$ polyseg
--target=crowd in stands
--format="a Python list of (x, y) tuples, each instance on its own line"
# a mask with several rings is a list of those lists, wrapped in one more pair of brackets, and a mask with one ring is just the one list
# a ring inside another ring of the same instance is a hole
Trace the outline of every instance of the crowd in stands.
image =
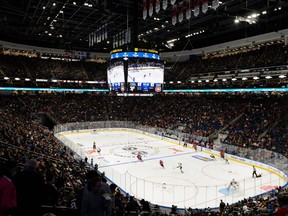
[(280, 43), (268, 43), (263, 46), (246, 49), (241, 49), (232, 53), (223, 51), (222, 55), (212, 55), (208, 57), (190, 56), (190, 59), (187, 61), (179, 63), (171, 63), (167, 62), (166, 66), (168, 70), (165, 70), (165, 81), (169, 81), (188, 80), (194, 75), (209, 74), (210, 76), (214, 72), (245, 69), (254, 68), (284, 65), (288, 65), (288, 46), (282, 42)]
[[(242, 148), (262, 148), (280, 153), (288, 158), (288, 112), (287, 95), (276, 94), (242, 95), (158, 95), (154, 97), (118, 97), (106, 94), (58, 94), (54, 93), (46, 94), (6, 94), (0, 95), (0, 159), (2, 163), (0, 175), (0, 183), (8, 184), (15, 196), (9, 204), (9, 208), (4, 210), (1, 206), (4, 202), (0, 202), (0, 215), (40, 215), (36, 210), (40, 205), (74, 207), (85, 209), (81, 204), (82, 195), (86, 194), (85, 201), (89, 202), (96, 197), (87, 196), (92, 190), (98, 192), (103, 190), (113, 198), (113, 205), (105, 200), (99, 200), (109, 206), (105, 210), (113, 213), (113, 215), (122, 215), (126, 211), (147, 212), (152, 215), (159, 215), (157, 208), (152, 210), (148, 202), (144, 200), (138, 201), (133, 197), (123, 194), (116, 189), (116, 185), (107, 185), (107, 180), (84, 160), (76, 160), (74, 153), (65, 147), (53, 136), (53, 132), (37, 119), (37, 114), (44, 113), (56, 124), (70, 122), (103, 121), (115, 120), (124, 121), (133, 121), (143, 125), (161, 128), (165, 130), (175, 130), (180, 128), (183, 132), (206, 138), (209, 147), (213, 146), (213, 136), (221, 131), (228, 135), (223, 142)], [(106, 80), (106, 64), (81, 61), (74, 62), (7, 55), (0, 55), (0, 71), (1, 77), (8, 77), (57, 79)], [(165, 80), (186, 80), (193, 74), (233, 69), (280, 65), (288, 63), (287, 47), (280, 43), (266, 46), (247, 52), (241, 52), (223, 57), (193, 58), (189, 62), (166, 65), (170, 68), (165, 75)], [(278, 187), (268, 197), (248, 198), (231, 205), (225, 204), (216, 211), (209, 209), (187, 209), (187, 215), (254, 215), (273, 214), (287, 204), (287, 189)], [(250, 86), (281, 87), (287, 85), (287, 79), (244, 82), (215, 82), (209, 83), (210, 87), (245, 87)], [(47, 83), (23, 82), (1, 80), (0, 86), (18, 86), (47, 87)], [(54, 83), (50, 82), (48, 87), (75, 87), (75, 83)], [(92, 84), (78, 83), (76, 87), (87, 88), (95, 88)], [(205, 88), (207, 84), (196, 83), (198, 88)], [(93, 206), (92, 212), (97, 210), (99, 206)], [(172, 207), (171, 215), (175, 214)], [(76, 215), (81, 213), (76, 211)], [(0, 185), (0, 194), (2, 189)]]
[[(166, 83), (164, 88), (168, 89), (175, 88), (225, 88), (230, 87), (234, 88), (257, 87), (282, 87), (287, 85), (287, 79), (282, 80), (276, 79), (267, 80), (265, 79), (253, 80), (252, 78), (244, 82), (240, 79), (236, 81), (227, 80), (222, 82), (220, 77), (218, 82), (209, 81), (208, 83), (204, 78), (200, 84), (196, 78), (195, 83), (190, 83), (191, 77), (199, 77), (204, 74), (217, 78), (217, 74), (232, 70), (235, 71), (235, 76), (240, 70), (260, 68), (259, 71), (267, 71), (267, 69), (260, 70), (261, 68), (270, 67), (284, 66), (288, 64), (288, 53), (287, 46), (284, 46), (284, 42), (278, 43), (268, 43), (262, 46), (255, 46), (250, 49), (240, 49), (236, 52), (227, 51), (227, 53), (218, 54), (206, 56), (191, 56), (189, 60), (182, 62), (176, 60), (173, 62), (165, 62), (165, 71), (164, 80)], [(39, 57), (33, 57), (6, 55), (1, 54), (0, 57), (0, 77), (10, 77), (10, 80), (6, 80), (0, 79), (0, 86), (37, 87), (63, 87), (86, 88), (103, 88), (103, 83), (107, 82), (107, 63), (98, 63), (90, 61), (81, 60), (74, 61), (47, 59), (43, 59)], [(73, 80), (78, 80), (82, 83), (52, 82), (52, 79)], [(48, 82), (35, 82), (35, 79), (48, 79)], [(82, 81), (99, 81), (102, 83), (90, 84)], [(25, 78), (29, 78), (31, 81), (24, 81)], [(16, 76), (21, 81), (15, 81)], [(108, 90), (107, 83), (104, 86)], [(169, 81), (174, 81), (173, 85)], [(176, 82), (181, 80), (181, 84)], [(133, 61), (129, 64), (134, 64)]]
[[(222, 130), (229, 133), (225, 141), (243, 148), (254, 148), (258, 147), (276, 151), (288, 156), (287, 145), (288, 141), (287, 118), (287, 96), (272, 95), (268, 96), (263, 95), (255, 96), (231, 96), (223, 97), (223, 95), (209, 96), (192, 96), (178, 95), (147, 97), (118, 97), (106, 95), (78, 94), (38, 94), (32, 95), (25, 94), (21, 95), (1, 95), (1, 102), (0, 111), (1, 115), (0, 146), (1, 160), (17, 162), (18, 166), (27, 167), (33, 158), (38, 164), (35, 169), (43, 181), (45, 192), (41, 194), (42, 204), (53, 206), (71, 206), (86, 182), (85, 177), (93, 168), (83, 161), (77, 162), (72, 152), (60, 143), (53, 135), (52, 131), (37, 121), (34, 114), (44, 112), (57, 123), (88, 121), (99, 121), (116, 120), (135, 121), (148, 126), (159, 127), (167, 129), (174, 129), (181, 125), (184, 131), (204, 137), (208, 137), (215, 132)], [(272, 205), (276, 211), (278, 203), (275, 198), (278, 194), (277, 190), (272, 197), (266, 198), (248, 199), (232, 205), (226, 205), (225, 212), (246, 212), (245, 215), (257, 215), (261, 211), (273, 211)], [(115, 198), (121, 207), (119, 215), (130, 207), (130, 202), (135, 203), (134, 198), (115, 192)], [(211, 209), (189, 209), (191, 215), (206, 215)], [(145, 204), (139, 204), (138, 210), (144, 208)], [(16, 189), (26, 187), (15, 184)], [(34, 187), (26, 184), (27, 190)], [(105, 184), (105, 179), (97, 175)], [(23, 200), (29, 199), (28, 194)], [(34, 199), (39, 196), (35, 194)]]

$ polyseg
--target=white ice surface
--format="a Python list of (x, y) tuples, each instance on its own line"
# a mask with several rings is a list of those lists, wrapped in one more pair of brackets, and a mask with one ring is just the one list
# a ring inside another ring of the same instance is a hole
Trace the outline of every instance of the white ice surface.
[[(235, 160), (229, 160), (230, 164), (226, 164), (222, 158), (216, 156), (216, 161), (210, 160), (210, 153), (200, 150), (196, 151), (191, 148), (185, 148), (177, 142), (166, 141), (145, 134), (128, 131), (112, 130), (98, 130), (96, 134), (92, 134), (87, 131), (80, 131), (72, 133), (65, 133), (57, 137), (61, 140), (70, 140), (70, 147), (78, 153), (83, 158), (87, 155), (89, 163), (93, 157), (93, 162), (98, 164), (101, 172), (105, 171), (105, 175), (119, 187), (124, 191), (140, 199), (144, 198), (152, 203), (168, 207), (175, 205), (179, 208), (190, 207), (194, 208), (215, 207), (219, 206), (220, 199), (227, 203), (232, 203), (242, 199), (266, 192), (273, 187), (285, 184), (285, 180), (266, 169), (257, 168), (257, 172), (262, 174), (262, 178), (252, 178), (252, 166), (248, 164), (238, 162)], [(227, 190), (228, 184), (233, 178), (240, 183), (239, 191)], [(94, 140), (98, 148), (102, 148), (100, 154), (92, 150)], [(138, 161), (136, 157), (139, 151), (142, 154), (143, 162)], [(182, 163), (184, 174), (177, 167), (178, 163)], [(159, 160), (164, 160), (164, 170), (159, 164)]]

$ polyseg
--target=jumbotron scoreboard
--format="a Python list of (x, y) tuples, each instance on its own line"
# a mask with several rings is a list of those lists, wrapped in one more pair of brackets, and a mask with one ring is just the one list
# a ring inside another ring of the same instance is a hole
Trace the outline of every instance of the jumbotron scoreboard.
[(159, 54), (157, 50), (135, 48), (133, 51), (124, 51), (121, 49), (117, 49), (110, 52), (110, 60), (107, 71), (107, 79), (110, 91), (123, 92), (132, 92), (136, 93), (139, 92), (161, 92), (164, 80), (164, 62), (160, 60)]

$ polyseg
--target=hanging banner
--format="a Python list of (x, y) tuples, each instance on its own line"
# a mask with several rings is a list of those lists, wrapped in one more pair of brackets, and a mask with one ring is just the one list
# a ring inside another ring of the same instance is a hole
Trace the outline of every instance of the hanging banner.
[(105, 29), (103, 25), (101, 28), (101, 41), (103, 41), (105, 37)]
[(208, 11), (208, 0), (203, 0), (202, 7), (202, 12), (205, 13)]
[(216, 10), (219, 6), (219, 0), (212, 0), (212, 4), (211, 5), (212, 9)]
[(166, 10), (168, 5), (168, 0), (163, 0), (162, 2), (162, 6), (163, 10)]
[(89, 34), (88, 37), (89, 38), (88, 45), (90, 48), (92, 45), (92, 41), (91, 37), (92, 39), (92, 34)]
[(195, 6), (194, 9), (194, 16), (196, 16), (197, 17), (200, 13), (200, 7), (199, 6)]
[(132, 42), (131, 41), (131, 28), (129, 26), (128, 31), (128, 43)]
[(149, 16), (152, 16), (153, 15), (154, 5), (154, 0), (149, 0)]
[(178, 20), (180, 24), (183, 20), (183, 1), (179, 3), (178, 10)]
[(107, 40), (108, 38), (108, 32), (107, 23), (105, 23), (105, 32), (104, 39)]
[(120, 36), (119, 41), (119, 45), (122, 46), (123, 44), (123, 39), (124, 35), (123, 37), (123, 32), (120, 32), (119, 34)]
[(177, 5), (174, 5), (172, 8), (172, 23), (174, 26), (177, 22)]
[(122, 33), (122, 39), (121, 43), (122, 45), (125, 44), (125, 30), (123, 30)]
[(118, 34), (116, 34), (115, 37), (115, 47), (116, 49), (119, 45)]
[(97, 35), (95, 31), (93, 34), (93, 44), (97, 43)]
[(160, 0), (156, 0), (155, 6), (155, 10), (157, 14), (160, 10), (161, 9)]
[(115, 34), (113, 37), (113, 49), (116, 48), (115, 43), (116, 45), (115, 40)]
[(188, 21), (191, 17), (191, 0), (186, 0), (186, 18)]
[(147, 17), (147, 11), (148, 13), (147, 8), (147, 0), (143, 0), (143, 19), (145, 20)]
[(200, 8), (201, 0), (196, 0), (194, 3), (194, 16), (197, 17), (200, 13)]
[(96, 43), (99, 43), (100, 42), (100, 38), (101, 38), (99, 30), (101, 29), (98, 28), (96, 32), (96, 36), (97, 38)]
[(171, 5), (174, 5), (176, 1), (177, 0), (170, 0)]

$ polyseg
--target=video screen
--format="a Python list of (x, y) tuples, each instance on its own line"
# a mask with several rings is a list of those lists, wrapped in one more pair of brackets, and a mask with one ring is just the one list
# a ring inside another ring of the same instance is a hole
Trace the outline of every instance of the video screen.
[(128, 66), (128, 76), (127, 80), (128, 86), (128, 91), (133, 92), (143, 91), (146, 92), (148, 91), (153, 92), (160, 92), (162, 91), (162, 87), (164, 80), (164, 62), (159, 60), (150, 59), (146, 59), (132, 58), (133, 59), (129, 59)]
[(122, 58), (121, 60), (114, 60), (110, 61), (110, 62), (107, 69), (107, 79), (110, 91), (112, 90), (117, 91), (121, 90), (125, 85), (124, 70), (124, 66)]

